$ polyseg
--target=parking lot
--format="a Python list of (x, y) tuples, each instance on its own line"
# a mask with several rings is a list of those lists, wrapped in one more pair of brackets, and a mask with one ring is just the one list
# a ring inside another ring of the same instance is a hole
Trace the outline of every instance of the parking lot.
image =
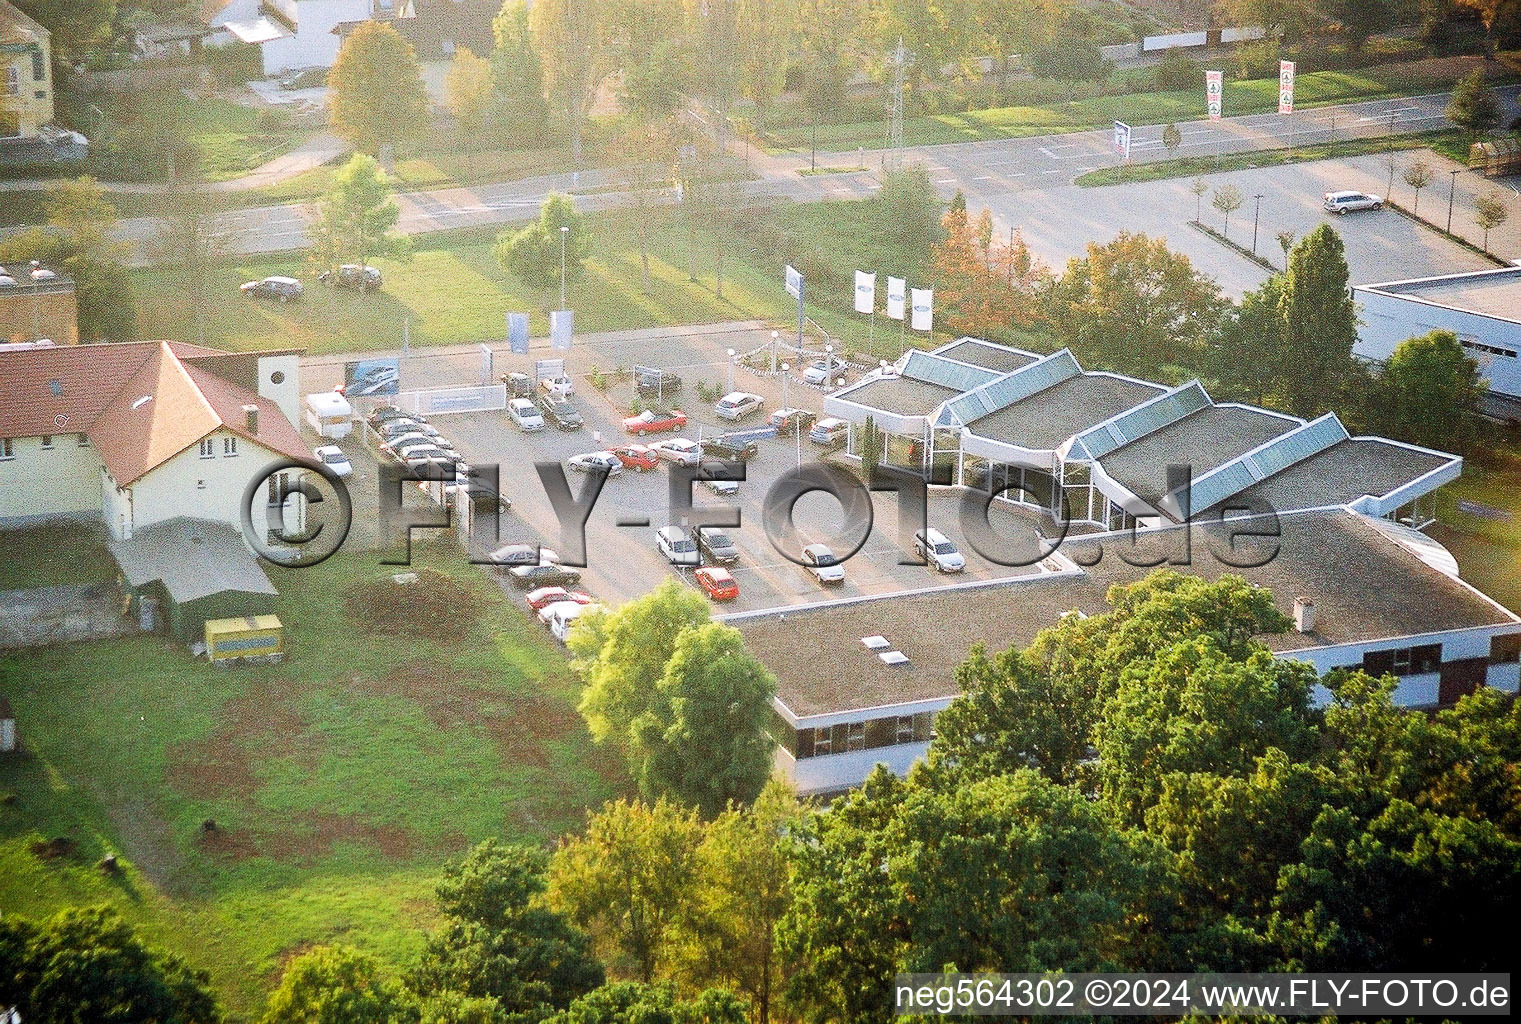
[[(567, 369), (575, 384), (574, 402), (586, 420), (582, 430), (524, 433), (502, 412), (455, 414), (431, 418), (472, 465), (499, 465), (502, 493), (514, 502), (513, 511), (501, 517), (500, 543), (538, 543), (563, 551), (559, 525), (534, 465), (635, 440), (620, 427), (635, 394), (630, 382), (600, 392), (590, 384), (591, 369), (645, 363), (675, 370), (685, 382), (672, 403), (690, 417), (687, 431), (646, 437), (645, 442), (679, 436), (700, 440), (726, 431), (764, 426), (764, 412), (735, 425), (719, 420), (709, 402), (697, 402), (696, 381), (727, 387), (730, 347), (738, 354), (769, 345), (770, 331), (747, 325), (736, 329), (698, 329), (588, 344), (568, 352)], [(932, 493), (928, 519), (968, 554), (965, 572), (944, 575), (927, 566), (898, 564), (907, 554), (899, 545), (895, 495), (874, 495), (872, 529), (862, 549), (845, 564), (845, 583), (826, 587), (774, 548), (763, 527), (761, 508), (767, 489), (789, 469), (817, 462), (824, 450), (797, 434), (758, 441), (758, 454), (746, 464), (746, 479), (732, 498), (719, 498), (698, 483), (692, 502), (697, 509), (737, 508), (741, 526), (727, 531), (742, 555), (733, 571), (741, 596), (723, 606), (726, 611), (753, 610), (958, 583), (1042, 571), (996, 566), (968, 551), (959, 522), (959, 493)], [(587, 562), (581, 588), (613, 606), (639, 596), (673, 573), (693, 585), (690, 569), (677, 569), (656, 549), (655, 530), (671, 518), (669, 463), (647, 472), (627, 470), (609, 479), (586, 526)], [(403, 362), (404, 385), (469, 383), (480, 378), (480, 352), (429, 355)], [(841, 552), (842, 510), (832, 497), (814, 494), (799, 500), (793, 518), (803, 541), (830, 543)], [(768, 411), (782, 406), (783, 380), (770, 374), (768, 357), (758, 372), (736, 365), (734, 388), (762, 395)], [(374, 536), (371, 482), (373, 461), (356, 456), (356, 538)], [(804, 385), (792, 375), (784, 389), (791, 405), (818, 412), (825, 391)], [(533, 359), (559, 354), (537, 350), (526, 356), (498, 351), (494, 372), (532, 371)], [(1028, 526), (1006, 509), (993, 515), (999, 534), (1008, 537), (1028, 536)], [(589, 477), (568, 472), (571, 488), (578, 491)], [(314, 384), (329, 370), (309, 369)], [(343, 447), (363, 448), (356, 433)], [(422, 363), (424, 370), (409, 370), (408, 361)], [(854, 381), (860, 371), (852, 368), (846, 378)]]

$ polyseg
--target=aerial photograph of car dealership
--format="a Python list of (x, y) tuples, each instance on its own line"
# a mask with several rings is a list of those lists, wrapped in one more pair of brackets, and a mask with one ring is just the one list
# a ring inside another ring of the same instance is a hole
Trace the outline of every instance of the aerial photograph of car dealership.
[(1521, 0), (0, 0), (0, 1024), (888, 1024), (895, 1017), (1463, 1020), (1512, 1013), (1504, 928), (1521, 900)]

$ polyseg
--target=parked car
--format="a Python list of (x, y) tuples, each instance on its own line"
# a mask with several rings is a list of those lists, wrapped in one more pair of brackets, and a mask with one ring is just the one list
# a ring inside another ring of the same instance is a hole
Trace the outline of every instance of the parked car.
[(730, 480), (702, 479), (703, 485), (716, 495), (726, 497), (736, 494), (739, 488), (739, 482)]
[(535, 545), (520, 543), (511, 543), (495, 550), (486, 556), (488, 563), (507, 567), (544, 564), (557, 564), (560, 558), (553, 550)]
[(733, 392), (722, 397), (715, 406), (714, 412), (721, 419), (736, 421), (763, 410), (764, 401), (761, 395), (742, 392)]
[(612, 453), (618, 457), (625, 467), (641, 472), (655, 468), (658, 464), (658, 456), (647, 446), (639, 444), (626, 444), (611, 449)]
[(459, 458), (457, 454), (435, 447), (420, 447), (409, 448), (398, 454), (399, 460), (410, 470), (416, 470), (430, 465), (445, 466), (452, 466)]
[(537, 612), (554, 603), (562, 601), (572, 601), (583, 604), (590, 604), (594, 600), (585, 593), (569, 591), (563, 587), (557, 586), (550, 586), (535, 589), (526, 595), (525, 600), (529, 608)]
[(671, 432), (684, 429), (688, 422), (685, 414), (679, 410), (647, 409), (638, 415), (625, 418), (622, 422), (624, 430), (628, 433), (643, 436), (649, 433)]
[(699, 443), (705, 457), (735, 461), (748, 461), (756, 456), (759, 450), (756, 442), (722, 435), (706, 439)]
[(697, 465), (702, 458), (702, 450), (697, 443), (685, 438), (676, 438), (657, 442), (650, 447), (661, 458), (674, 463), (689, 466)]
[(803, 548), (801, 555), (805, 567), (822, 584), (837, 584), (845, 582), (845, 575), (843, 567), (829, 547), (823, 544), (811, 544)]
[(559, 376), (540, 378), (538, 384), (542, 394), (565, 398), (574, 394), (574, 386), (570, 377), (563, 374)]
[(453, 445), (445, 438), (435, 432), (430, 434), (419, 430), (400, 434), (387, 438), (380, 447), (395, 451), (411, 445), (425, 444), (453, 451)]
[(714, 566), (705, 566), (696, 570), (694, 577), (699, 586), (713, 601), (728, 601), (739, 597), (739, 588), (737, 582), (727, 569)]
[(916, 532), (914, 540), (916, 552), (926, 559), (927, 563), (939, 571), (946, 573), (957, 573), (963, 571), (966, 565), (965, 558), (945, 535), (934, 529), (926, 529)]
[(381, 273), (377, 268), (355, 264), (343, 264), (336, 271), (324, 270), (318, 274), (317, 281), (334, 286), (355, 289), (363, 292), (367, 292), (379, 289), (383, 282)]
[(552, 634), (563, 644), (567, 643), (570, 629), (579, 618), (594, 610), (600, 610), (601, 606), (594, 603), (584, 605), (577, 602), (563, 602), (546, 610), (550, 612), (545, 620)]
[(698, 547), (708, 561), (724, 565), (735, 564), (739, 559), (739, 550), (727, 534), (719, 530), (700, 528), (696, 530)]
[(513, 422), (524, 432), (536, 432), (545, 429), (545, 421), (538, 409), (530, 400), (521, 398), (510, 401), (508, 405), (508, 413)]
[(589, 473), (598, 470), (605, 470), (608, 476), (620, 475), (623, 470), (623, 461), (611, 452), (605, 451), (595, 451), (572, 456), (566, 461), (572, 471)]
[(660, 395), (678, 392), (683, 388), (683, 379), (673, 372), (650, 366), (636, 365), (633, 369), (636, 390), (643, 395)]
[(412, 418), (410, 414), (392, 405), (381, 405), (369, 414), (368, 420), (371, 425), (377, 429), (392, 420)]
[(702, 560), (696, 543), (685, 529), (675, 526), (667, 526), (656, 530), (657, 548), (674, 565), (698, 565)]
[(519, 565), (511, 567), (508, 571), (514, 582), (520, 585), (534, 588), (550, 585), (570, 586), (580, 581), (580, 571), (572, 567), (563, 566), (556, 562), (543, 562), (535, 565)]
[(775, 428), (779, 435), (789, 434), (798, 429), (807, 432), (816, 418), (814, 413), (797, 408), (785, 407), (772, 412), (768, 420), (769, 425)]
[(425, 432), (424, 427), (432, 427), (421, 417), (415, 417), (407, 415), (392, 417), (379, 424), (375, 428), (381, 435), (388, 439), (404, 433), (415, 432)]
[(546, 394), (540, 398), (538, 405), (546, 422), (563, 431), (573, 431), (581, 429), (584, 425), (583, 417), (573, 403), (565, 398)]
[(240, 291), (248, 297), (270, 299), (285, 303), (300, 299), (304, 290), (302, 284), (294, 278), (281, 276), (269, 276), (259, 280), (246, 282), (240, 286)]
[(353, 467), (349, 459), (337, 445), (325, 445), (314, 449), (314, 455), (317, 461), (338, 477), (347, 477), (353, 473)]
[(848, 421), (841, 419), (830, 417), (816, 421), (809, 431), (808, 437), (811, 442), (825, 446), (836, 446), (842, 444), (847, 440), (849, 428)]
[(847, 365), (844, 360), (836, 356), (830, 356), (825, 359), (815, 360), (803, 369), (802, 378), (806, 384), (821, 385), (828, 383), (831, 378), (843, 372)]
[(502, 383), (506, 386), (508, 398), (522, 398), (531, 397), (533, 393), (533, 381), (529, 375), (519, 372), (510, 372), (501, 376)]
[(1370, 210), (1382, 210), (1384, 202), (1381, 196), (1353, 191), (1325, 192), (1323, 206), (1327, 212), (1343, 215), (1351, 211)]

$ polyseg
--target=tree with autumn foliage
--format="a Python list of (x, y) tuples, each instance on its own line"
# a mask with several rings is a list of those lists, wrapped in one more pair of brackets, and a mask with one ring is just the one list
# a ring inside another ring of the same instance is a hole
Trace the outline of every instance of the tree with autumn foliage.
[(1040, 318), (1036, 296), (1039, 286), (1050, 276), (1044, 266), (1034, 259), (1017, 230), (1006, 244), (994, 244), (992, 216), (986, 208), (974, 222), (968, 216), (963, 203), (954, 203), (941, 220), (946, 236), (932, 247), (932, 271), (940, 314), (953, 331), (970, 333), (985, 337), (998, 334), (1014, 325), (1028, 326)]

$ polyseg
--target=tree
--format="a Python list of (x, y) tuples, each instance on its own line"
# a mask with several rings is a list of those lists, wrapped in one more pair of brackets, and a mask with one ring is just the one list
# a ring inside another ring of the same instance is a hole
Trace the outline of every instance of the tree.
[(1288, 258), (1297, 238), (1297, 233), (1291, 229), (1286, 229), (1278, 231), (1275, 235), (1275, 238), (1279, 245), (1284, 255), (1285, 263), (1285, 268), (1287, 268)]
[(720, 623), (710, 622), (680, 631), (648, 708), (629, 725), (629, 743), (633, 773), (646, 800), (666, 796), (696, 808), (709, 819), (733, 802), (745, 804), (756, 798), (770, 773), (775, 744), (767, 734), (776, 679), (745, 649), (740, 631)]
[(605, 959), (616, 969), (631, 972), (641, 982), (653, 981), (670, 958), (678, 924), (690, 914), (694, 891), (696, 858), (703, 831), (695, 811), (684, 810), (663, 799), (652, 804), (611, 802), (589, 817), (585, 834), (564, 839), (549, 862), (547, 901), (591, 935)]
[(261, 1024), (400, 1024), (418, 1021), (418, 1011), (403, 989), (393, 980), (384, 976), (378, 962), (373, 957), (348, 947), (319, 947), (294, 959), (286, 969), (279, 986), (270, 996)]
[(637, 242), (639, 246), (642, 293), (649, 295), (652, 287), (649, 252), (653, 215), (652, 190), (667, 172), (667, 164), (660, 159), (671, 153), (675, 144), (675, 123), (670, 120), (655, 122), (636, 120), (628, 128), (615, 147), (614, 154), (619, 174), (630, 196)]
[(1281, 310), (1282, 278), (1275, 274), (1258, 289), (1244, 295), (1241, 304), (1226, 320), (1215, 353), (1213, 376), (1234, 393), (1260, 406), (1266, 403), (1270, 394), (1276, 397), (1282, 371), (1281, 362), (1286, 325)]
[(1228, 224), (1230, 214), (1241, 207), (1245, 201), (1241, 192), (1233, 184), (1225, 184), (1215, 190), (1212, 206), (1224, 215), (1224, 234), (1228, 239)]
[(608, 984), (578, 999), (563, 1013), (551, 1018), (552, 1024), (748, 1024), (747, 1007), (731, 993), (721, 989), (704, 989), (689, 1001), (677, 999), (669, 985), (623, 981)]
[(60, 269), (74, 279), (81, 341), (129, 341), (136, 335), (136, 311), (132, 283), (133, 277), (125, 264), (130, 247), (109, 235), (117, 214), (98, 184), (90, 177), (63, 180), (49, 187), (44, 205), (46, 224), (0, 240), (0, 265), (22, 265), (34, 260), (49, 268)]
[(917, 94), (927, 78), (934, 77), (942, 67), (949, 65), (971, 71), (968, 29), (973, 23), (970, 0), (949, 0), (928, 4), (914, 0), (882, 0), (875, 7), (867, 6), (874, 16), (872, 37), (877, 53), (892, 54), (901, 38), (909, 59), (905, 72), (907, 86), (911, 94)]
[(579, 709), (595, 741), (627, 745), (633, 723), (656, 703), (656, 690), (675, 651), (677, 639), (686, 630), (709, 622), (709, 611), (703, 598), (691, 589), (667, 579), (647, 594), (630, 602), (593, 624), (594, 630), (572, 632), (570, 646), (574, 657), (573, 666), (585, 683)]
[(7, 916), (0, 924), (0, 1004), (13, 1005), (28, 1024), (213, 1024), (221, 1019), (204, 972), (191, 969), (181, 958), (146, 945), (116, 911), (107, 907), (69, 908), (38, 924)]
[(1383, 435), (1441, 450), (1465, 452), (1474, 441), (1479, 402), (1486, 388), (1477, 363), (1467, 354), (1452, 331), (1438, 330), (1404, 341), (1395, 349), (1378, 374), (1375, 390), (1373, 417)]
[(332, 131), (363, 153), (377, 156), (382, 149), (422, 134), (428, 122), (428, 103), (414, 49), (388, 23), (363, 20), (345, 39), (327, 78), (330, 98), (329, 120)]
[(568, 195), (552, 194), (543, 201), (538, 220), (516, 232), (504, 231), (498, 237), (493, 253), (500, 266), (533, 287), (548, 289), (559, 283), (562, 264), (567, 278), (572, 279), (579, 276), (590, 253), (590, 234), (584, 216), (575, 208), (573, 199)]
[(451, 994), (490, 1001), (499, 1013), (538, 1021), (602, 984), (605, 973), (591, 951), (588, 937), (559, 914), (541, 904), (548, 858), (538, 849), (486, 841), (474, 848), (465, 858), (446, 867), (437, 889), (444, 925), (431, 936), (410, 980), (413, 988), (426, 996)]
[(206, 312), (209, 307), (208, 283), (215, 268), (223, 262), (232, 250), (232, 233), (219, 216), (223, 207), (215, 193), (203, 187), (198, 174), (179, 179), (165, 195), (164, 208), (157, 218), (163, 230), (151, 243), (150, 259), (155, 265), (172, 268), (195, 323), (197, 343), (205, 344)]
[(1054, 41), (1031, 54), (1031, 66), (1034, 73), (1066, 83), (1068, 89), (1066, 101), (1069, 105), (1074, 101), (1078, 86), (1084, 82), (1102, 82), (1110, 76), (1110, 65), (1103, 55), (1096, 37), (1085, 34), (1070, 35), (1065, 27), (1056, 33)]
[(1175, 123), (1170, 122), (1163, 127), (1161, 138), (1170, 158), (1174, 157), (1183, 140), (1182, 132)]
[(589, 105), (606, 72), (601, 59), (601, 36), (597, 4), (590, 0), (537, 0), (530, 6), (529, 25), (541, 60), (550, 106), (565, 124), (569, 135), (573, 160), (578, 167), (583, 162), (583, 128)]
[(507, 141), (522, 146), (545, 147), (550, 143), (547, 135), (549, 111), (545, 95), (544, 75), (529, 24), (527, 0), (505, 0), (492, 23), (495, 46), (491, 58), (491, 69), (494, 92), (494, 120)]
[(1476, 67), (1457, 83), (1445, 112), (1447, 119), (1466, 132), (1470, 139), (1494, 127), (1500, 121), (1500, 109), (1494, 94), (1487, 89), (1484, 68)]
[(1209, 184), (1201, 177), (1196, 177), (1189, 183), (1189, 189), (1196, 197), (1196, 212), (1195, 223), (1201, 222), (1202, 216), (1202, 198), (1209, 190)]
[(466, 47), (458, 47), (445, 79), (445, 88), (448, 107), (455, 120), (462, 144), (467, 151), (478, 146), (495, 102), (491, 63)]
[(1261, 26), (1268, 31), (1268, 39), (1277, 38), (1280, 46), (1298, 40), (1320, 17), (1316, 0), (1223, 0), (1216, 8), (1225, 19), (1224, 24)]
[(978, 27), (982, 35), (992, 46), (998, 69), (998, 96), (1002, 99), (1006, 94), (1016, 55), (1033, 52), (1049, 42), (1055, 29), (1055, 11), (1038, 0), (977, 0), (974, 7)]
[(1455, 0), (1459, 4), (1474, 11), (1478, 16), (1485, 30), (1485, 57), (1489, 60), (1495, 60), (1495, 29), (1503, 14), (1511, 9), (1508, 0)]
[(1431, 183), (1434, 171), (1424, 160), (1417, 158), (1405, 171), (1402, 177), (1406, 184), (1413, 188), (1414, 198), (1412, 209), (1412, 214), (1418, 214), (1419, 193)]
[(1508, 218), (1508, 210), (1503, 200), (1497, 192), (1490, 191), (1480, 195), (1476, 200), (1475, 209), (1475, 217), (1477, 225), (1484, 231), (1483, 248), (1488, 252), (1488, 239), (1490, 231), (1506, 222)]
[(937, 238), (942, 205), (924, 163), (917, 162), (886, 171), (882, 177), (882, 186), (872, 201), (878, 230), (909, 251), (926, 251)]
[(1352, 375), (1352, 350), (1357, 338), (1357, 313), (1348, 288), (1350, 274), (1341, 237), (1330, 226), (1323, 223), (1296, 245), (1289, 257), (1280, 303), (1286, 326), (1284, 336), (1285, 398), (1294, 413), (1301, 416), (1317, 415), (1334, 407), (1345, 392)]
[(731, 58), (737, 62), (740, 93), (754, 104), (757, 118), (763, 118), (768, 108), (782, 90), (786, 62), (778, 57), (791, 51), (797, 28), (792, 5), (775, 3), (770, 0), (735, 0), (736, 29), (735, 36), (736, 48)]
[(318, 203), (317, 218), (311, 229), (313, 240), (312, 256), (325, 268), (332, 269), (344, 261), (366, 266), (370, 259), (380, 256), (404, 258), (410, 253), (409, 240), (394, 231), (399, 219), (399, 207), (391, 197), (391, 186), (375, 157), (360, 153), (353, 156), (337, 173), (329, 190)]
[(862, 427), (860, 445), (860, 463), (866, 473), (871, 472), (871, 468), (876, 466), (882, 462), (885, 450), (882, 432), (876, 425), (873, 417), (869, 415)]
[(1086, 257), (1072, 260), (1048, 297), (1049, 314), (1064, 344), (1070, 345), (1086, 364), (1129, 373), (1158, 374), (1164, 366), (1191, 366), (1215, 335), (1225, 307), (1214, 282), (1196, 270), (1185, 256), (1170, 251), (1162, 240), (1123, 231), (1106, 245), (1089, 244)]
[(798, 69), (800, 79), (800, 92), (803, 108), (807, 111), (813, 140), (810, 151), (810, 168), (816, 168), (817, 138), (817, 125), (839, 108), (845, 99), (849, 70), (836, 52), (807, 53)]
[(80, 63), (101, 44), (108, 40), (116, 24), (117, 6), (115, 0), (24, 0), (16, 5), (50, 32), (53, 61), (68, 65)]

